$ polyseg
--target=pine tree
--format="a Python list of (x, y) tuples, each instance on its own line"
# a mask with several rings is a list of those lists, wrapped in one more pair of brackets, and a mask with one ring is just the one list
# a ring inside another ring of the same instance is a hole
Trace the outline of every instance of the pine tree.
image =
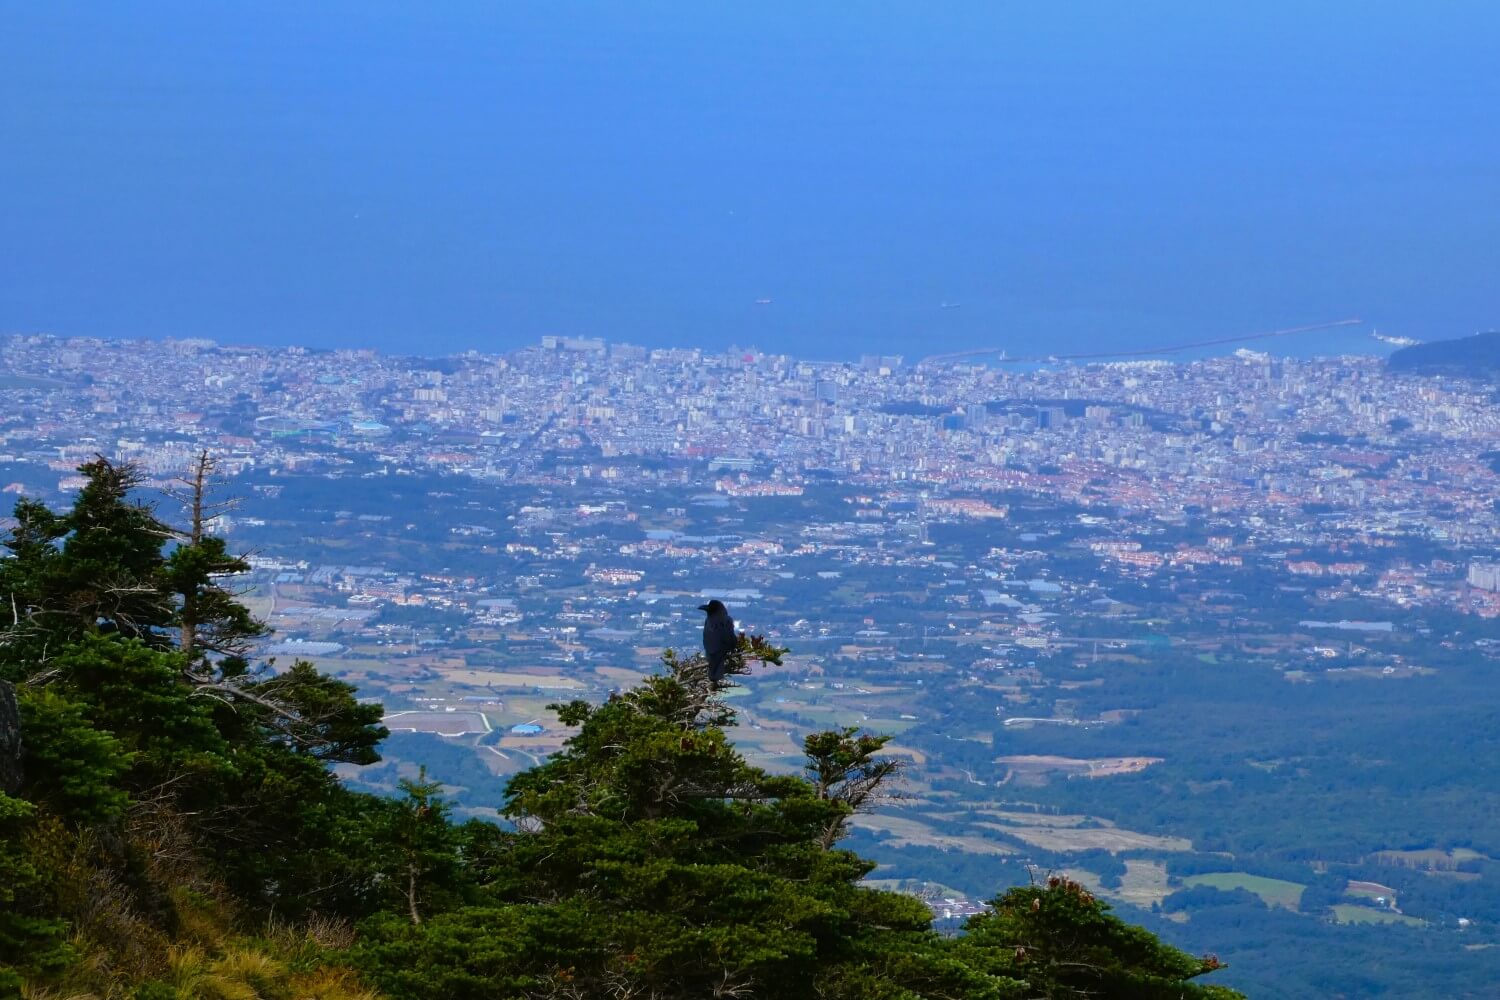
[(420, 925), (425, 902), (436, 892), (449, 888), (459, 868), (456, 831), (449, 820), (449, 807), (441, 796), (442, 784), (429, 779), (424, 765), (415, 780), (402, 778), (398, 786), (404, 796), (397, 801), (391, 817), (390, 839), (394, 857), (393, 880), (400, 888), (407, 914), (414, 925)]
[(838, 818), (826, 827), (819, 843), (827, 850), (847, 834), (849, 816), (868, 808), (882, 792), (888, 792), (891, 779), (901, 770), (901, 762), (894, 758), (875, 756), (890, 742), (890, 737), (862, 733), (855, 727), (847, 727), (840, 730), (820, 732), (806, 737), (803, 745), (807, 759), (806, 772), (816, 795), (821, 799), (839, 804), (843, 808)]
[(1025, 982), (1027, 997), (1054, 998), (1116, 997), (1149, 1000), (1233, 1000), (1241, 995), (1223, 986), (1194, 984), (1191, 980), (1223, 967), (1214, 956), (1197, 958), (1165, 944), (1145, 929), (1128, 924), (1109, 912), (1109, 907), (1071, 879), (1052, 876), (1044, 884), (1014, 888), (992, 901), (992, 911), (971, 918), (965, 925), (966, 935), (955, 944), (959, 955), (974, 968)]
[(64, 522), (67, 531), (58, 557), (48, 560), (50, 571), (44, 575), (43, 608), (55, 620), (60, 618), (73, 626), (62, 634), (113, 633), (161, 648), (168, 644), (164, 631), (172, 619), (171, 603), (162, 578), (164, 562), (162, 547), (173, 533), (148, 504), (131, 497), (144, 480), (140, 471), (130, 463), (114, 464), (101, 456), (78, 468), (86, 480)]
[(233, 500), (215, 501), (210, 493), (219, 484), (214, 475), (217, 462), (206, 449), (198, 454), (191, 476), (182, 482), (185, 491), (174, 495), (185, 505), (189, 526), (176, 534), (178, 543), (166, 559), (164, 578), (177, 603), (174, 622), (179, 632), (179, 649), (195, 670), (211, 669), (210, 657), (232, 659), (227, 669), (234, 671), (243, 664), (243, 656), (266, 632), (266, 626), (252, 615), (236, 594), (224, 585), (225, 578), (249, 572), (250, 565), (244, 556), (231, 554), (224, 540), (213, 533), (214, 522), (238, 504)]
[[(366, 914), (379, 906), (384, 802), (345, 790), (327, 768), (330, 762), (378, 760), (381, 708), (358, 703), (351, 688), (300, 662), (280, 673), (251, 671), (238, 653), (263, 630), (223, 581), (246, 566), (206, 530), (211, 507), (200, 501), (189, 529), (174, 532), (132, 493), (143, 481), (135, 469), (99, 459), (80, 468), (86, 480), (71, 510), (57, 515), (36, 502), (21, 500), (0, 568), (0, 676), (15, 679), (22, 775), (0, 821), (0, 878), (13, 877), (13, 921), (0, 920), (0, 952), (23, 931), (94, 934), (95, 946), (116, 951), (105, 963), (139, 964), (172, 933), (179, 877), (195, 888), (206, 885), (249, 912)], [(213, 465), (203, 455), (194, 484), (206, 488)], [(24, 967), (45, 978), (57, 970), (34, 961)]]
[(123, 818), (129, 798), (122, 782), (132, 763), (132, 757), (113, 734), (98, 727), (89, 719), (85, 707), (52, 690), (28, 690), (20, 701), (20, 713), (26, 737), (24, 795), (66, 823), (82, 825), (111, 824)]
[[(557, 707), (561, 721), (580, 728), (561, 753), (511, 781), (503, 810), (518, 832), (488, 839), (476, 860), (486, 886), (472, 905), (424, 917), (421, 927), (376, 924), (362, 954), (383, 985), (398, 996), (653, 996), (670, 999), (727, 996), (834, 997), (1001, 997), (1000, 985), (946, 956), (921, 901), (860, 886), (872, 864), (833, 845), (845, 819), (892, 771), (874, 757), (884, 742), (841, 731), (810, 740), (821, 785), (748, 766), (723, 732), (735, 714), (708, 679), (701, 657), (680, 659), (668, 653), (665, 672), (597, 707), (579, 701)], [(782, 651), (755, 639), (745, 639), (737, 656), (779, 660)]]

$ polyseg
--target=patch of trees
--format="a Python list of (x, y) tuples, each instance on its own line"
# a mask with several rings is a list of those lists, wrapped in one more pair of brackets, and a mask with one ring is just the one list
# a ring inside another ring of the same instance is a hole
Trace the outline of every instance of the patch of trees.
[(952, 406), (926, 404), (914, 400), (910, 401), (893, 401), (882, 404), (877, 408), (880, 412), (894, 415), (907, 416), (935, 417), (947, 415), (953, 411)]
[(1293, 1000), (1325, 1000), (1330, 997), (1486, 996), (1500, 975), (1500, 948), (1466, 948), (1476, 940), (1470, 935), (1395, 925), (1338, 925), (1280, 907), (1245, 904), (1207, 907), (1190, 911), (1190, 920), (1181, 924), (1144, 914), (1141, 919), (1148, 927), (1188, 948), (1215, 941), (1219, 956), (1229, 963), (1235, 985), (1251, 996)]
[(1339, 446), (1347, 444), (1350, 440), (1349, 436), (1331, 432), (1309, 432), (1301, 432), (1296, 435), (1296, 441), (1303, 444)]
[(1500, 331), (1491, 331), (1466, 337), (1436, 341), (1401, 348), (1388, 357), (1387, 366), (1393, 371), (1420, 374), (1442, 374), (1466, 377), (1486, 377), (1500, 367)]
[(1265, 903), (1254, 893), (1242, 888), (1222, 889), (1207, 885), (1196, 885), (1173, 892), (1160, 902), (1161, 912), (1172, 913), (1188, 910), (1197, 911), (1212, 907), (1231, 906), (1266, 909)]

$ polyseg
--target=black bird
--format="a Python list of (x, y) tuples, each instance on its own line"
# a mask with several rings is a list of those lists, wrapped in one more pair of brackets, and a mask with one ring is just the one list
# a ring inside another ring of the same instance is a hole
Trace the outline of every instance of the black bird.
[(704, 651), (707, 657), (711, 682), (716, 683), (725, 675), (729, 654), (738, 646), (734, 622), (723, 602), (715, 599), (698, 608), (706, 613), (703, 634)]

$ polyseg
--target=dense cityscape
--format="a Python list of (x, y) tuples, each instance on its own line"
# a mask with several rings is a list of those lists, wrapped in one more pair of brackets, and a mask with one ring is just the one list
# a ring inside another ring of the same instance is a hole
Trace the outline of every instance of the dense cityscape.
[(1319, 930), (1358, 952), (1392, 933), (1446, 934), (1451, 953), (1479, 962), (1500, 923), (1492, 791), (1476, 788), (1462, 809), (1424, 784), (1428, 757), (1449, 755), (1500, 642), (1493, 443), (1500, 417), (1492, 392), (1462, 379), (1398, 372), (1374, 356), (1297, 360), (1248, 351), (1205, 360), (1006, 367), (876, 357), (838, 364), (746, 351), (657, 350), (561, 337), (513, 353), (428, 359), (352, 351), (226, 347), (202, 340), (126, 341), (12, 335), (0, 343), (0, 486), (61, 508), (95, 454), (138, 464), (164, 517), (201, 452), (215, 456), (222, 495), (237, 502), (213, 526), (250, 559), (247, 600), (275, 631), (258, 655), (280, 664), (307, 658), (384, 705), (391, 736), (379, 765), (340, 768), (353, 785), (387, 793), (425, 764), (468, 816), (492, 816), (505, 779), (559, 749), (570, 732), (549, 705), (575, 696), (598, 702), (655, 669), (663, 648), (692, 646), (702, 597), (726, 600), (744, 627), (792, 649), (783, 666), (758, 668), (734, 690), (742, 750), (763, 768), (797, 770), (801, 735), (832, 723), (893, 735), (907, 775), (902, 793), (856, 821), (856, 842), (882, 865), (873, 878), (925, 898), (953, 926), (997, 886), (1060, 870), (1191, 946), (1231, 921), (1261, 921), (1272, 940)]
[[(1004, 495), (1077, 505), (1102, 537), (1090, 544), (1103, 561), (1146, 574), (1260, 559), (1291, 546), (1307, 557), (1282, 559), (1287, 571), (1405, 606), (1434, 604), (1492, 614), (1488, 597), (1500, 583), (1483, 561), (1500, 525), (1488, 485), (1500, 416), (1488, 389), (1459, 381), (1391, 374), (1377, 358), (1278, 359), (1252, 352), (1198, 362), (1122, 362), (1016, 373), (985, 366), (903, 364), (900, 357), (867, 357), (857, 364), (800, 362), (787, 356), (647, 349), (589, 339), (545, 338), (541, 346), (500, 357), (472, 354), (438, 360), (386, 357), (371, 352), (219, 347), (207, 341), (126, 342), (12, 336), (2, 343), (8, 401), (0, 457), (57, 493), (77, 484), (73, 466), (99, 452), (134, 462), (164, 483), (185, 472), (201, 448), (212, 450), (226, 474), (357, 476), (459, 475), (479, 482), (531, 487), (698, 486), (727, 498), (793, 496), (833, 480), (871, 493), (850, 501), (848, 525), (822, 525), (807, 539), (746, 537), (699, 553), (692, 539), (646, 536), (624, 553), (755, 559), (820, 550), (816, 532), (840, 531), (871, 542), (918, 533), (926, 523), (1005, 518)], [(1382, 563), (1338, 558), (1351, 545), (1379, 549), (1406, 537), (1442, 544), (1469, 574), (1448, 560)], [(1132, 527), (1141, 517), (1162, 525), (1193, 519), (1225, 528), (1208, 546), (1163, 549)], [(532, 522), (566, 513), (543, 505), (526, 512)], [(452, 525), (455, 534), (484, 534), (496, 525)], [(40, 466), (58, 474), (39, 481)]]

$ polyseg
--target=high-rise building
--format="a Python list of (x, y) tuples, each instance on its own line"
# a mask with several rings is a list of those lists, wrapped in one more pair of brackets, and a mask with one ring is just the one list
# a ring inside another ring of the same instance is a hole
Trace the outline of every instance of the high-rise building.
[(1500, 563), (1480, 562), (1472, 562), (1469, 567), (1467, 575), (1467, 581), (1471, 587), (1491, 592), (1500, 591)]

